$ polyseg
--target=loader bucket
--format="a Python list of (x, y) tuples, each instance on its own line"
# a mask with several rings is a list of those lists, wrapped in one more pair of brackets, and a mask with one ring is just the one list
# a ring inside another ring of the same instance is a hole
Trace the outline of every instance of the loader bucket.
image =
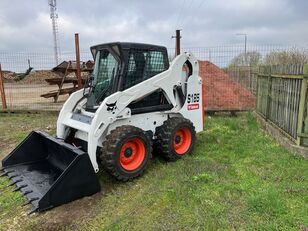
[(63, 141), (50, 136), (44, 132), (38, 131), (32, 131), (25, 140), (14, 149), (2, 162), (3, 171), (2, 175), (6, 176), (12, 181), (11, 185), (16, 184), (15, 190), (20, 190), (23, 195), (28, 199), (28, 203), (33, 205), (33, 209), (31, 212), (41, 211), (66, 203), (85, 196), (89, 196), (100, 191), (100, 185), (89, 158), (88, 154), (81, 150)]

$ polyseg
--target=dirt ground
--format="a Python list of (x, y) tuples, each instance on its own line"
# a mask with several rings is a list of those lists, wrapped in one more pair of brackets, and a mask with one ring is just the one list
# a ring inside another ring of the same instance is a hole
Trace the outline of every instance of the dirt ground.
[(48, 92), (53, 91), (58, 89), (58, 87), (54, 85), (40, 84), (31, 84), (9, 83), (5, 83), (5, 91), (7, 103), (8, 108), (14, 110), (18, 109), (25, 110), (60, 110), (63, 104), (69, 95), (60, 95), (57, 103), (53, 103), (53, 98), (49, 98), (47, 99), (40, 96), (40, 95)]
[[(32, 72), (22, 80), (16, 82), (15, 80), (17, 75), (13, 72), (4, 72), (4, 85), (7, 103), (8, 109), (13, 110), (52, 110), (59, 111), (65, 101), (69, 95), (63, 95), (59, 96), (58, 102), (54, 103), (54, 98), (44, 98), (39, 95), (58, 90), (58, 85), (51, 85), (47, 84), (46, 79), (63, 77), (61, 73), (55, 72), (48, 70), (37, 70)], [(62, 88), (69, 88), (73, 87), (73, 84), (64, 84)], [(75, 77), (71, 73), (68, 77)]]

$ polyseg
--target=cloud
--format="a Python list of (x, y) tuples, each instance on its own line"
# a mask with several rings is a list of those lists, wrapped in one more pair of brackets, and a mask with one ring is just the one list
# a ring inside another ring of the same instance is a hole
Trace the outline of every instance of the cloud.
[[(72, 51), (74, 47), (74, 32), (80, 32), (81, 50), (88, 50), (90, 45), (113, 41), (131, 41), (160, 44), (169, 47), (173, 47), (175, 42), (171, 38), (176, 27), (182, 29), (182, 40), (183, 46), (198, 47), (217, 46), (223, 44), (229, 44), (242, 43), (242, 38), (234, 34), (239, 33), (247, 33), (249, 44), (292, 44), (307, 45), (307, 37), (308, 17), (305, 11), (308, 5), (307, 1), (277, 0), (175, 0), (167, 1), (161, 0), (151, 1), (133, 0), (129, 1), (121, 0), (116, 1), (108, 0), (95, 0), (89, 1), (75, 0), (58, 1), (59, 27), (59, 36), (61, 51)], [(49, 16), (49, 8), (47, 1), (35, 0), (31, 1), (9, 0), (1, 0), (0, 5), (0, 50), (8, 50), (12, 51), (21, 50), (31, 51), (52, 50), (53, 44), (52, 38), (51, 23)]]

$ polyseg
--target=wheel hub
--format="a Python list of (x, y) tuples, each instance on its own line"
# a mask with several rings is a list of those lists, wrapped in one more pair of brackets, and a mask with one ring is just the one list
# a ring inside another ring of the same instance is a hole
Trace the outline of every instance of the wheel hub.
[(130, 148), (126, 148), (124, 152), (124, 156), (127, 158), (131, 157), (133, 153), (133, 152), (132, 148), (128, 147)]
[(181, 142), (181, 136), (177, 135), (176, 135), (175, 139), (175, 143), (178, 144)]

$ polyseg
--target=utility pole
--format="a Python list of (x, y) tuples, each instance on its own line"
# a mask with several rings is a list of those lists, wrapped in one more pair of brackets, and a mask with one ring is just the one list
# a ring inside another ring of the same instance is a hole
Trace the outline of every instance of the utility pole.
[(176, 31), (176, 35), (171, 37), (171, 38), (175, 38), (176, 39), (175, 48), (175, 56), (179, 55), (181, 53), (180, 42), (181, 37), (180, 32), (182, 30), (177, 29)]
[(244, 52), (245, 58), (244, 56), (245, 60), (245, 65), (247, 65), (247, 37), (248, 35), (244, 33), (237, 33), (239, 34), (235, 34), (239, 36), (244, 36), (245, 40), (244, 45), (245, 43), (244, 48), (244, 50), (245, 54)]
[(81, 73), (80, 66), (80, 54), (79, 41), (79, 37), (78, 33), (75, 33), (75, 43), (76, 59), (76, 73), (78, 85), (78, 89), (81, 89), (82, 87)]
[(59, 59), (60, 51), (58, 37), (58, 25), (57, 23), (58, 15), (56, 12), (56, 0), (48, 0), (48, 3), (50, 7), (50, 17), (52, 21), (53, 38), (54, 46), (54, 52), (55, 64), (58, 65), (59, 63)]

